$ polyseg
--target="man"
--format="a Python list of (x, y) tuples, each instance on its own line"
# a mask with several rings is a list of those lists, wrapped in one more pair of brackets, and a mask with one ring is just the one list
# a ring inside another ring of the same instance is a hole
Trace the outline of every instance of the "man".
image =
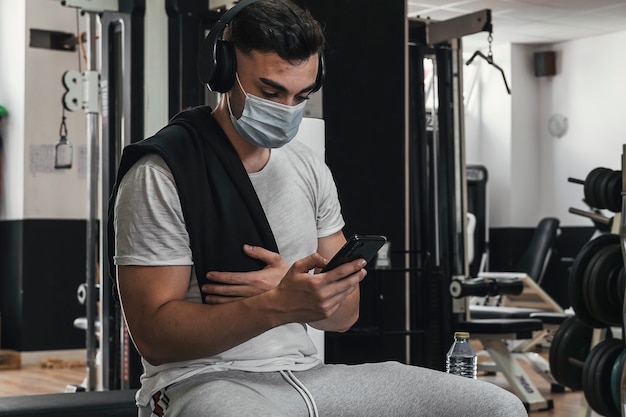
[[(153, 137), (125, 149), (114, 198), (115, 258), (119, 295), (131, 335), (146, 367), (137, 399), (140, 416), (329, 416), (492, 415), (527, 415), (519, 399), (492, 384), (456, 377), (432, 370), (392, 363), (351, 366), (321, 364), (306, 330), (308, 325), (326, 331), (346, 331), (358, 318), (360, 280), (365, 279), (365, 260), (356, 260), (325, 273), (310, 273), (323, 266), (345, 242), (342, 217), (336, 189), (327, 166), (303, 145), (290, 141), (297, 132), (307, 97), (321, 83), (323, 32), (311, 15), (287, 0), (244, 1), (223, 34), (234, 47), (233, 72), (215, 111), (202, 107), (181, 113)], [(230, 52), (217, 52), (217, 60)]]

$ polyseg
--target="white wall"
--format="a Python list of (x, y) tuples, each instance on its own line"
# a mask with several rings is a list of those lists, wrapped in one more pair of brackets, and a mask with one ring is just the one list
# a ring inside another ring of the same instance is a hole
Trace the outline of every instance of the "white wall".
[[(618, 52), (626, 41), (626, 32), (619, 33), (550, 45), (499, 45), (493, 48), (494, 62), (505, 69), (513, 94), (507, 97), (500, 74), (496, 69), (483, 62), (465, 68), (467, 164), (484, 164), (489, 171), (489, 210), (491, 227), (533, 227), (544, 216), (557, 216), (564, 226), (591, 226), (590, 220), (568, 213), (569, 207), (587, 208), (582, 202), (583, 186), (567, 182), (568, 176), (583, 179), (594, 168), (600, 166), (621, 170), (622, 145), (626, 142), (626, 95), (626, 56)], [(533, 69), (533, 53), (542, 50), (555, 50), (557, 55), (557, 75), (549, 77), (535, 77)], [(561, 138), (551, 137), (547, 128), (548, 118), (554, 113), (562, 113), (569, 118), (569, 132)]]
[(86, 201), (84, 173), (80, 155), (84, 148), (86, 132), (84, 112), (66, 112), (68, 136), (73, 145), (73, 168), (66, 170), (54, 170), (54, 145), (58, 142), (62, 113), (61, 99), (65, 90), (62, 83), (62, 74), (69, 69), (78, 70), (78, 53), (30, 47), (30, 28), (76, 33), (76, 10), (61, 6), (60, 1), (39, 1), (0, 1), (0, 61), (4, 63), (0, 80), (0, 103), (8, 109), (9, 115), (3, 122), (2, 130), (6, 148), (5, 189), (2, 213), (2, 219), (43, 218), (85, 218)]
[[(512, 100), (508, 94), (499, 71), (478, 57), (471, 65), (464, 68), (464, 72), (466, 135), (466, 164), (474, 164), (485, 165), (489, 171), (488, 188), (490, 197), (489, 212), (489, 218), (490, 226), (509, 223), (512, 200), (511, 191), (511, 164), (510, 157), (512, 150), (512, 116), (511, 112)], [(494, 61), (505, 70), (509, 84), (511, 85), (510, 73), (511, 53), (511, 45), (501, 45), (493, 48)]]
[(147, 69), (144, 74), (145, 82), (144, 99), (145, 106), (144, 119), (144, 131), (146, 137), (154, 134), (168, 122), (168, 84), (169, 80), (168, 51), (168, 37), (167, 30), (163, 30), (168, 24), (165, 9), (165, 0), (151, 0), (146, 2), (145, 13), (145, 39), (149, 39), (144, 48), (144, 60)]
[(528, 59), (536, 48), (523, 45), (513, 45), (511, 49), (511, 62), (510, 69), (512, 88), (511, 129), (511, 156), (510, 160), (511, 170), (510, 202), (508, 225), (513, 226), (535, 226), (538, 222), (539, 216), (538, 191), (542, 183), (542, 168), (540, 164), (539, 135), (539, 115), (536, 111), (539, 107), (539, 87), (534, 76), (533, 61)]
[[(601, 166), (621, 171), (622, 146), (626, 143), (626, 57), (621, 51), (626, 42), (626, 32), (552, 45), (557, 54), (557, 76), (541, 80), (541, 138), (542, 168), (549, 179), (541, 189), (542, 211), (556, 213), (566, 225), (590, 225), (589, 220), (567, 213), (569, 207), (587, 208), (582, 202), (583, 186), (566, 182), (568, 177), (584, 178), (593, 168)], [(560, 139), (550, 137), (547, 128), (548, 117), (554, 113), (562, 113), (568, 117), (569, 132)]]
[(16, 219), (22, 217), (24, 200), (24, 144), (25, 82), (25, 56), (26, 33), (25, 28), (26, 10), (24, 2), (16, 1), (0, 1), (0, 62), (4, 63), (0, 67), (0, 104), (8, 110), (9, 115), (3, 119), (0, 128), (4, 143), (2, 195), (0, 201), (0, 218)]
[[(86, 118), (84, 111), (66, 112), (67, 136), (73, 146), (73, 164), (71, 169), (54, 170), (54, 152), (45, 152), (52, 149), (59, 139), (59, 131), (62, 115), (62, 107), (61, 102), (65, 89), (62, 83), (62, 77), (66, 70), (79, 70), (79, 52), (69, 52), (30, 47), (26, 44), (26, 84), (25, 89), (26, 103), (24, 141), (25, 145), (25, 176), (24, 191), (26, 196), (24, 206), (24, 218), (64, 218), (73, 219), (85, 217), (87, 207), (85, 173)], [(77, 28), (77, 20), (76, 9), (61, 6), (60, 2), (52, 1), (27, 1), (26, 35), (28, 39), (30, 28), (53, 30), (71, 33), (82, 32), (83, 17), (79, 18), (79, 28)], [(81, 57), (82, 72), (86, 69)]]

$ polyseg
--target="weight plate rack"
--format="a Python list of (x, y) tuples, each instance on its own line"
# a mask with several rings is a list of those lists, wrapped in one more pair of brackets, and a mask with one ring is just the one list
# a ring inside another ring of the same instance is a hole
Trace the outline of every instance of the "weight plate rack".
[[(569, 178), (569, 182), (583, 185), (584, 201), (590, 210), (569, 209), (570, 213), (584, 216), (592, 220), (599, 232), (581, 248), (574, 261), (569, 274), (568, 294), (575, 315), (568, 317), (560, 326), (554, 335), (549, 355), (550, 368), (554, 377), (560, 384), (573, 390), (582, 390), (587, 407), (601, 415), (609, 417), (621, 417), (622, 391), (622, 377), (626, 355), (626, 345), (624, 341), (624, 294), (626, 290), (626, 255), (625, 251), (626, 237), (626, 192), (623, 172), (626, 165), (626, 144), (622, 156), (622, 172), (602, 167), (592, 169), (584, 180)], [(601, 209), (614, 213), (612, 217), (603, 216)], [(619, 337), (612, 336), (616, 328), (621, 328)]]

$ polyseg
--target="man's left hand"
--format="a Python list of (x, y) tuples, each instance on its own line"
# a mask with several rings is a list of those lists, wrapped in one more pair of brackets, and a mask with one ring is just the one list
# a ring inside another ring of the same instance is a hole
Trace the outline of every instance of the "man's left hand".
[(243, 272), (225, 272), (211, 271), (205, 277), (214, 283), (202, 285), (202, 291), (205, 295), (205, 301), (209, 304), (218, 304), (230, 302), (260, 294), (276, 287), (285, 275), (289, 268), (287, 264), (279, 254), (265, 249), (261, 247), (248, 245), (243, 246), (244, 252), (252, 258), (257, 259), (267, 264), (263, 269), (257, 271)]

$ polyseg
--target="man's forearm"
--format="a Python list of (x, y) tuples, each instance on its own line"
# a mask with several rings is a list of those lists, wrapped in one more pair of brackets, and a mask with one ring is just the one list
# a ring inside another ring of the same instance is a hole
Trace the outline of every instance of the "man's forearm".
[(139, 351), (146, 360), (154, 365), (210, 357), (221, 353), (281, 324), (279, 312), (273, 311), (273, 306), (267, 297), (260, 296), (231, 303), (216, 305), (209, 305), (186, 301), (170, 301), (159, 308), (148, 322), (141, 325), (129, 323), (131, 333)]
[(342, 305), (332, 316), (326, 319), (308, 323), (313, 327), (317, 329), (326, 331), (345, 332), (356, 322), (359, 316), (360, 296), (358, 287), (353, 293), (349, 295)]

